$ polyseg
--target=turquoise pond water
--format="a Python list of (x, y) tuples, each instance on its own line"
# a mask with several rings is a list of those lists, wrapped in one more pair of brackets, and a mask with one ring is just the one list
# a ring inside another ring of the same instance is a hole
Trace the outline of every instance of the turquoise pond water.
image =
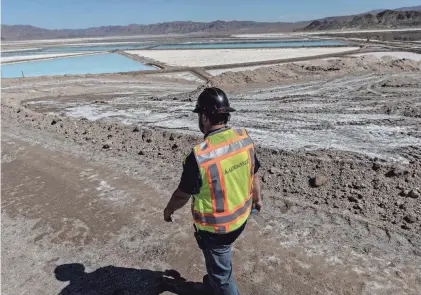
[(131, 50), (142, 49), (151, 46), (151, 45), (122, 44), (120, 45), (109, 45), (87, 46), (74, 46), (64, 47), (46, 48), (41, 51), (44, 53), (54, 53), (71, 52), (92, 51), (102, 51), (123, 50)]
[(306, 47), (329, 46), (343, 46), (348, 44), (344, 41), (336, 40), (295, 40), (293, 41), (288, 41), (266, 42), (247, 42), (225, 43), (199, 43), (183, 44), (163, 45), (152, 48), (155, 49), (202, 49), (243, 48), (268, 48), (291, 47)]
[(87, 46), (74, 46), (60, 47), (42, 48), (29, 51), (27, 50), (19, 50), (11, 52), (3, 52), (2, 55), (4, 57), (33, 55), (55, 53), (81, 52), (97, 51), (101, 51), (124, 50), (132, 50), (143, 49), (148, 47), (152, 45), (121, 44), (123, 45), (109, 45)]
[(25, 77), (47, 76), (71, 74), (97, 74), (122, 72), (141, 71), (155, 70), (155, 68), (132, 60), (122, 55), (111, 53), (105, 53), (103, 54), (99, 54), (71, 57), (51, 59), (47, 60), (33, 61), (9, 64), (5, 64), (1, 66), (1, 74), (3, 78), (9, 78), (22, 77), (22, 72)]

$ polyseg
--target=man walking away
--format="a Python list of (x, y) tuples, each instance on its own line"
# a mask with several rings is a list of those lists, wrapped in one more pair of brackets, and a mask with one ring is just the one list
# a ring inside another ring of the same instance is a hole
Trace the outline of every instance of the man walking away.
[(164, 220), (170, 222), (173, 213), (187, 204), (191, 196), (193, 196), (192, 207), (196, 240), (205, 257), (207, 273), (203, 282), (209, 281), (213, 293), (219, 295), (235, 295), (239, 294), (232, 272), (232, 245), (244, 229), (252, 207), (260, 211), (262, 207), (259, 178), (255, 175), (260, 165), (256, 156), (254, 144), (244, 128), (234, 129), (227, 127), (231, 112), (235, 111), (230, 105), (226, 95), (220, 88), (207, 88), (199, 95), (194, 112), (198, 114), (198, 121), (201, 132), (205, 134), (204, 141), (194, 147), (192, 152), (185, 159), (180, 184), (172, 196), (164, 211)]

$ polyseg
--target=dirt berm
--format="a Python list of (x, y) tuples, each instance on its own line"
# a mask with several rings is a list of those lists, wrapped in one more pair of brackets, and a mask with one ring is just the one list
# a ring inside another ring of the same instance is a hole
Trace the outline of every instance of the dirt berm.
[(415, 72), (421, 71), (421, 62), (408, 59), (397, 59), (387, 56), (381, 59), (371, 55), (366, 56), (333, 58), (321, 60), (313, 60), (310, 62), (288, 63), (271, 67), (264, 67), (253, 70), (237, 72), (226, 72), (211, 79), (212, 83), (225, 89), (239, 89), (237, 87), (271, 85), (306, 79), (310, 80), (348, 75), (375, 72), (396, 72), (400, 71)]
[[(279, 198), (291, 203), (299, 202), (347, 215), (353, 218), (360, 217), (375, 225), (400, 232), (407, 236), (416, 248), (421, 249), (421, 147), (413, 146), (400, 153), (408, 158), (408, 165), (392, 163), (358, 154), (332, 150), (300, 151), (285, 151), (258, 147), (258, 155), (263, 167), (259, 174), (262, 179), (265, 190), (265, 196), (269, 206), (276, 205)], [(86, 142), (92, 143), (95, 149), (106, 150), (111, 154), (127, 153), (137, 158), (159, 159), (169, 163), (181, 163), (191, 147), (200, 141), (201, 138), (158, 129), (148, 129), (103, 121), (91, 121), (37, 113), (24, 107), (17, 108), (7, 104), (2, 104), (2, 119), (12, 123), (57, 133), (81, 143)]]

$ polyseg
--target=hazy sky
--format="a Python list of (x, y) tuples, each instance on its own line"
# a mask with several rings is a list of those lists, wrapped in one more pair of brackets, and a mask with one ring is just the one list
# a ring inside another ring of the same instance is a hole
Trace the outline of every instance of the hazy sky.
[(70, 28), (83, 28), (95, 26), (110, 25), (144, 24), (180, 20), (202, 21), (225, 20), (285, 21), (292, 21), (309, 20), (327, 16), (352, 14), (364, 12), (374, 9), (421, 5), (420, 0), (290, 0), (157, 0), (2, 0), (2, 24), (28, 24), (49, 29)]

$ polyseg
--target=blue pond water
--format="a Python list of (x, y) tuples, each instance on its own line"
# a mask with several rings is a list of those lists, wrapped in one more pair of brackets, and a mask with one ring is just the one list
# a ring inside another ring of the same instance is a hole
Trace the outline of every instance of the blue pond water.
[(142, 71), (153, 70), (156, 68), (145, 65), (118, 54), (108, 53), (104, 54), (98, 54), (82, 56), (52, 59), (9, 64), (5, 64), (1, 66), (1, 74), (3, 78), (9, 78), (22, 77), (22, 71), (25, 77), (46, 76), (73, 74), (94, 74), (111, 73), (137, 71)]
[(108, 45), (76, 46), (58, 47), (44, 48), (28, 51), (23, 51), (3, 52), (2, 55), (4, 57), (14, 56), (33, 55), (53, 53), (59, 53), (78, 52), (101, 51), (124, 50), (134, 50), (146, 48), (151, 45), (126, 44), (121, 44), (119, 45)]
[(346, 45), (346, 42), (338, 40), (296, 40), (292, 41), (288, 41), (266, 42), (249, 42), (227, 43), (196, 43), (184, 44), (162, 45), (153, 48), (155, 49), (208, 49), (231, 48), (268, 48), (291, 47), (306, 47), (329, 46), (337, 46)]
[(142, 49), (148, 47), (148, 45), (125, 44), (124, 44), (119, 44), (121, 45), (113, 45), (81, 46), (59, 47), (51, 48), (47, 48), (43, 49), (43, 52), (52, 53), (71, 52), (92, 51), (101, 51), (122, 50), (131, 50)]

